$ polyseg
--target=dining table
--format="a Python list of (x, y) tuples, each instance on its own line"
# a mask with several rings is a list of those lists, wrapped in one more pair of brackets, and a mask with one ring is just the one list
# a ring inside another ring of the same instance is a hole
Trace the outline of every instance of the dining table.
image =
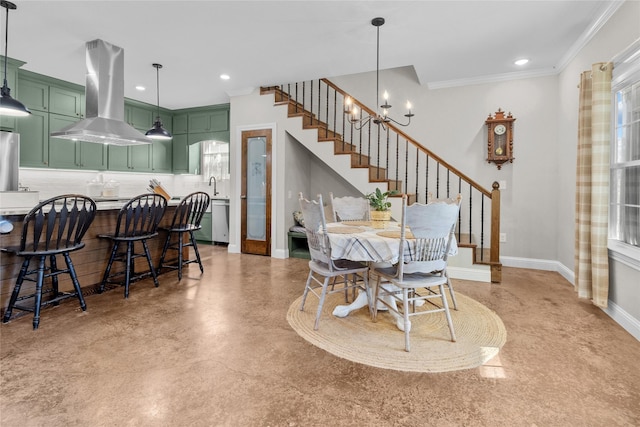
[[(371, 267), (386, 267), (396, 264), (398, 261), (401, 238), (401, 223), (394, 221), (343, 221), (326, 224), (327, 233), (331, 247), (331, 259), (346, 259), (354, 261), (366, 262)], [(365, 292), (361, 292), (349, 305), (337, 305), (332, 314), (337, 317), (345, 317), (355, 310), (368, 306), (367, 296)], [(416, 240), (408, 228), (405, 231), (405, 245), (403, 262), (408, 263), (412, 261), (416, 248)], [(458, 253), (457, 239), (453, 238), (449, 253), (449, 257)], [(396, 318), (396, 323), (399, 329), (404, 330), (402, 318)], [(447, 267), (439, 262), (433, 266), (433, 271)], [(386, 306), (379, 304), (377, 310), (387, 310)], [(395, 305), (395, 299), (391, 298), (388, 302)], [(409, 267), (405, 272), (411, 272)]]

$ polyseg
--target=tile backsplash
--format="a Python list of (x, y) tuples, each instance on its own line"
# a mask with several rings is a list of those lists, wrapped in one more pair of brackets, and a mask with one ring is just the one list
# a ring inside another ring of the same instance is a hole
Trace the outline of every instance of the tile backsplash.
[[(208, 185), (208, 179), (200, 175), (182, 175), (143, 173), (80, 171), (52, 169), (20, 168), (19, 173), (19, 181), (22, 190), (39, 191), (41, 201), (57, 195), (71, 193), (88, 194), (88, 184), (93, 180), (101, 180), (105, 182), (112, 180), (119, 182), (119, 197), (125, 198), (148, 192), (149, 179), (157, 179), (172, 197), (181, 197), (195, 191), (204, 191), (213, 196), (213, 187)], [(229, 179), (219, 179), (217, 184), (218, 196), (229, 196)]]

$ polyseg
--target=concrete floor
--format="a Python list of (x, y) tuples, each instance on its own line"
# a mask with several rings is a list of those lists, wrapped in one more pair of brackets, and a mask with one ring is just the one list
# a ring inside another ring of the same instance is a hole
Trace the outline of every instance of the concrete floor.
[(272, 258), (227, 253), (225, 247), (201, 246), (206, 272), (201, 277), (197, 265), (192, 264), (179, 284), (176, 271), (162, 275), (159, 289), (147, 280), (132, 285), (129, 300), (124, 300), (122, 288), (86, 297), (88, 309), (83, 313), (71, 299), (57, 307), (43, 310), (39, 331), (32, 331), (30, 314), (0, 326), (0, 426), (47, 426), (381, 426), (640, 426), (640, 343), (589, 302), (578, 299), (571, 286), (558, 273), (504, 268), (502, 285), (454, 280), (456, 289), (496, 311), (506, 326), (508, 337), (505, 346), (489, 366), (449, 373), (421, 374), (383, 370), (339, 359), (301, 339), (289, 326), (285, 318), (288, 305), (302, 293), (307, 269), (305, 260)]

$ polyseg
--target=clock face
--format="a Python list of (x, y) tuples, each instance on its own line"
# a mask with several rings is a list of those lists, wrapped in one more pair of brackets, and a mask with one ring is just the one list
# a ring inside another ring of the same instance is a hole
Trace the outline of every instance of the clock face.
[(500, 135), (504, 134), (506, 132), (506, 128), (504, 125), (500, 124), (494, 128), (494, 130), (495, 134)]

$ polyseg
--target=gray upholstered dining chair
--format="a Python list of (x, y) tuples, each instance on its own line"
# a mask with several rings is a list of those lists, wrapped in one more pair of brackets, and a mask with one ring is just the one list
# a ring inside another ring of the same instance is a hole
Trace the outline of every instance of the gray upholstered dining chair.
[[(319, 323), (326, 295), (340, 292), (344, 292), (346, 302), (348, 302), (348, 292), (351, 288), (355, 298), (355, 291), (359, 289), (366, 292), (370, 313), (372, 313), (372, 299), (368, 279), (368, 266), (360, 262), (341, 259), (337, 260), (332, 259), (330, 242), (328, 237), (324, 209), (321, 195), (318, 195), (318, 201), (309, 201), (300, 193), (299, 200), (304, 219), (304, 225), (311, 259), (309, 263), (309, 271), (301, 303), (300, 310), (303, 311), (309, 291), (319, 298), (314, 327), (316, 331), (319, 327)], [(337, 288), (334, 286), (341, 283), (345, 286)], [(330, 280), (332, 281), (330, 291), (329, 286)], [(342, 278), (342, 282), (337, 281)]]
[[(460, 196), (455, 203), (432, 203), (424, 205), (416, 203), (407, 207), (407, 196), (403, 195), (398, 263), (391, 267), (371, 268), (370, 274), (376, 281), (373, 306), (374, 320), (377, 320), (378, 303), (385, 304), (394, 314), (402, 316), (402, 324), (405, 335), (405, 350), (410, 352), (410, 317), (419, 315), (443, 312), (446, 318), (452, 341), (456, 340), (454, 328), (445, 291), (448, 279), (445, 273), (449, 254), (454, 236), (454, 232), (459, 214)], [(416, 303), (428, 302), (421, 307), (416, 308)], [(414, 241), (409, 245), (409, 238)], [(439, 300), (439, 304), (431, 300)], [(397, 305), (401, 302), (402, 308)]]
[(333, 216), (333, 222), (355, 220), (359, 220), (368, 221), (370, 218), (370, 210), (369, 201), (363, 197), (343, 196), (345, 197), (334, 197), (333, 193), (329, 193)]

